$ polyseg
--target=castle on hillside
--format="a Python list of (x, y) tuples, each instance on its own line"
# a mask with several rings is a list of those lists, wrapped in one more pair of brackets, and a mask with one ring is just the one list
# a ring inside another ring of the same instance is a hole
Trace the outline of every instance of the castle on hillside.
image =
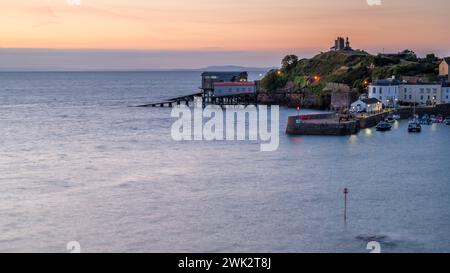
[(333, 48), (332, 46), (330, 49), (332, 51), (353, 51), (353, 50), (350, 45), (349, 38), (347, 37), (344, 41), (344, 38), (343, 37), (339, 37), (335, 40), (335, 44)]

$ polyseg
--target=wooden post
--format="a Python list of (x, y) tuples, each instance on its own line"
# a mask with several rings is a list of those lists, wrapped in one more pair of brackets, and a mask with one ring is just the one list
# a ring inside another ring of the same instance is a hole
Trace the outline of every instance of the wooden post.
[(347, 200), (348, 190), (346, 187), (344, 190), (344, 221), (348, 220), (347, 219)]

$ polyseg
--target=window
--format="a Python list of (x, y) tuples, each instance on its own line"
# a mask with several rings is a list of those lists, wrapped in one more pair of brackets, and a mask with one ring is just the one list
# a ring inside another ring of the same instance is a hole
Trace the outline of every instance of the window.
[(449, 96), (447, 94), (446, 99), (449, 99)]
[(422, 94), (420, 98), (421, 98), (422, 101), (424, 98), (424, 96)]
[(382, 88), (380, 86), (379, 90), (379, 93), (382, 94)]
[(422, 87), (420, 90), (420, 93), (424, 93), (424, 89)]
[(430, 96), (428, 96), (428, 100), (430, 100)]
[(407, 99), (407, 95), (405, 93), (404, 97), (405, 101)]
[(411, 100), (412, 99), (412, 95), (409, 95), (409, 99)]
[(374, 86), (373, 90), (373, 94), (376, 94), (376, 88)]
[(381, 100), (382, 102), (383, 98), (382, 95), (381, 97), (380, 95), (379, 100)]
[(433, 93), (436, 94), (437, 93), (437, 89), (435, 88), (433, 88)]
[(430, 94), (431, 93), (431, 89), (429, 88), (427, 88), (427, 93)]

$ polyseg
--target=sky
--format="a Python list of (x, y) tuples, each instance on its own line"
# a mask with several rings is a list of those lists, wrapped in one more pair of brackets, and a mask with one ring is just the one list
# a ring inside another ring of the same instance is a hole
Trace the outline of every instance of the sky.
[(194, 68), (212, 65), (276, 66), (285, 54), (296, 54), (302, 57), (310, 57), (320, 52), (329, 50), (337, 36), (349, 36), (353, 47), (374, 53), (383, 52), (396, 52), (408, 48), (422, 55), (431, 52), (441, 56), (450, 56), (450, 40), (449, 19), (450, 1), (443, 0), (253, 0), (38, 0), (0, 0), (0, 69), (97, 69)]

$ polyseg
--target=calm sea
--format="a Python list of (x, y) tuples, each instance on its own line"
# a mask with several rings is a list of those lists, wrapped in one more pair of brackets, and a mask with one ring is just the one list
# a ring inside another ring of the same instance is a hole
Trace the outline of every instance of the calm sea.
[[(421, 134), (407, 134), (407, 122), (397, 123), (391, 132), (382, 133), (367, 129), (352, 137), (289, 137), (284, 134), (287, 119), (295, 110), (281, 109), (280, 146), (277, 152), (261, 153), (259, 143), (241, 142), (174, 142), (170, 136), (170, 127), (174, 121), (168, 108), (136, 108), (131, 106), (198, 91), (200, 72), (185, 72), (97, 73), (0, 73), (0, 252), (65, 252), (67, 241), (79, 241), (83, 252), (365, 252), (368, 241), (379, 241), (384, 252), (450, 252), (450, 126), (440, 125), (426, 126)], [(343, 190), (349, 188), (348, 222), (343, 221)]]

